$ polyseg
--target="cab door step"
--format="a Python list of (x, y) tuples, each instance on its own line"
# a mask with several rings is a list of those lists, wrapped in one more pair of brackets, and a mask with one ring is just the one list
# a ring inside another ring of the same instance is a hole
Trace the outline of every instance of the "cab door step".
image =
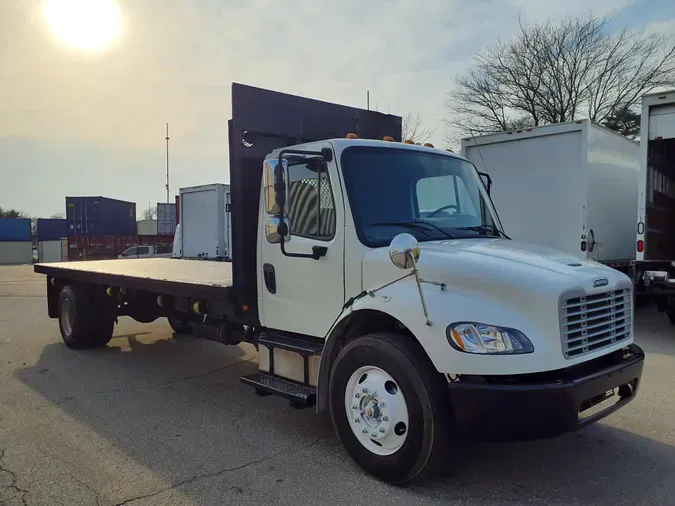
[(271, 349), (276, 348), (282, 349), (297, 353), (303, 356), (320, 355), (324, 345), (324, 340), (321, 339), (278, 332), (273, 333), (268, 331), (261, 334), (257, 342)]
[(310, 407), (315, 404), (316, 396), (316, 390), (314, 387), (305, 385), (262, 372), (258, 372), (240, 378), (241, 382), (255, 388), (257, 394), (262, 395), (278, 395), (289, 399), (293, 407), (298, 408)]

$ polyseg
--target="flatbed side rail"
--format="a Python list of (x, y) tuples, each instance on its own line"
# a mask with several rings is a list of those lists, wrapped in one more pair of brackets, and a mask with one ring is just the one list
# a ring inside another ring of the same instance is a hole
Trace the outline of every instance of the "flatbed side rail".
[(113, 273), (98, 272), (41, 264), (35, 264), (34, 272), (47, 275), (49, 277), (63, 280), (129, 289), (165, 295), (198, 299), (225, 301), (229, 295), (230, 287), (219, 285), (212, 285), (189, 283), (165, 279), (149, 278)]

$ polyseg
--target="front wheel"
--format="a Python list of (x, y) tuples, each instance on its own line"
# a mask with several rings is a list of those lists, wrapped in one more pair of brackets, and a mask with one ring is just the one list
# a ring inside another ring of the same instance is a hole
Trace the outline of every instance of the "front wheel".
[(385, 482), (398, 485), (431, 476), (441, 468), (450, 436), (452, 423), (446, 382), (442, 375), (438, 374), (426, 355), (413, 338), (396, 334), (371, 334), (349, 343), (341, 352), (336, 360), (331, 377), (329, 397), (331, 417), (338, 437), (349, 455), (364, 471)]

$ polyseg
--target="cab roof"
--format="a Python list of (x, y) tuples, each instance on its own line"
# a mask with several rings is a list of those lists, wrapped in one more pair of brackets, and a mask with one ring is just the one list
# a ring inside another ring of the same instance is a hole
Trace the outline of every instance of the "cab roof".
[(347, 148), (357, 146), (388, 148), (394, 148), (428, 153), (430, 151), (438, 154), (465, 160), (465, 158), (453, 152), (439, 148), (401, 142), (367, 139), (334, 138), (314, 142), (294, 145), (276, 149), (269, 153), (266, 157), (266, 159), (276, 158), (282, 149), (294, 149), (312, 151), (314, 150), (319, 151), (329, 143), (333, 148), (337, 157)]

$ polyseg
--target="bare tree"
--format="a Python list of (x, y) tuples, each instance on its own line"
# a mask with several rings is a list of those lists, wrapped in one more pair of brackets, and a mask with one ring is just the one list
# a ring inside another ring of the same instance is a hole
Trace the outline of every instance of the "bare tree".
[(574, 120), (583, 115), (597, 122), (614, 125), (609, 119), (623, 116), (637, 105), (642, 94), (675, 83), (675, 36), (668, 34), (645, 35), (644, 31), (632, 32), (625, 29), (613, 34), (607, 30), (608, 18), (591, 15), (584, 18), (568, 18), (554, 25), (550, 21), (537, 25), (525, 25), (521, 21), (518, 36), (507, 42), (498, 42), (472, 57), (472, 64), (466, 73), (455, 78), (456, 87), (448, 95), (447, 106), (451, 115), (445, 120), (452, 140), (465, 135), (503, 131)]
[(64, 219), (65, 217), (64, 213), (58, 212), (59, 213), (55, 213), (50, 216), (51, 219)]
[(406, 113), (402, 119), (402, 140), (410, 140), (416, 143), (422, 144), (428, 142), (435, 133), (436, 129), (433, 129), (425, 125), (423, 118), (419, 113), (414, 114), (410, 111)]

